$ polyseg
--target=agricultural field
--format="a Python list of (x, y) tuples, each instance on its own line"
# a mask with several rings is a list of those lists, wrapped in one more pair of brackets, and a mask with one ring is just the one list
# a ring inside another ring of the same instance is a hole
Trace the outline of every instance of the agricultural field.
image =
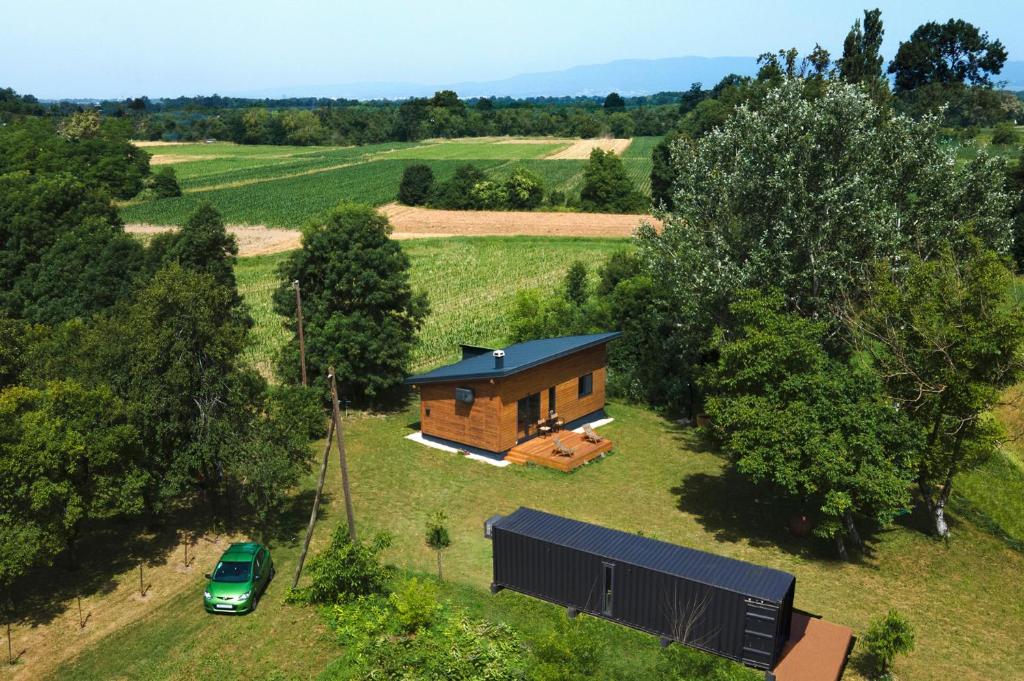
[[(501, 345), (508, 336), (510, 307), (516, 290), (533, 288), (548, 291), (555, 295), (568, 264), (577, 259), (590, 264), (592, 272), (612, 251), (627, 246), (624, 239), (584, 239), (541, 237), (492, 238), (478, 237), (403, 241), (402, 246), (412, 262), (412, 282), (414, 287), (427, 292), (432, 310), (420, 334), (411, 369), (416, 373), (458, 359), (460, 343)], [(274, 356), (291, 335), (272, 309), (271, 296), (278, 283), (274, 270), (285, 254), (239, 259), (236, 271), (239, 290), (249, 305), (256, 324), (246, 359), (269, 377)]]
[[(586, 159), (561, 160), (548, 158), (569, 147), (569, 140), (496, 138), (377, 144), (358, 147), (303, 147), (238, 145), (223, 143), (170, 145), (149, 147), (155, 165), (172, 165), (183, 191), (182, 197), (124, 202), (120, 211), (126, 224), (180, 225), (201, 202), (210, 201), (222, 212), (229, 224), (298, 227), (344, 199), (381, 205), (395, 200), (403, 169), (413, 163), (428, 163), (439, 182), (450, 178), (457, 166), (472, 162), (494, 178), (503, 178), (520, 165), (541, 176), (548, 191), (560, 191), (570, 196), (580, 192)], [(624, 164), (631, 179), (642, 192), (649, 193), (650, 151), (659, 138), (636, 138), (622, 151)]]

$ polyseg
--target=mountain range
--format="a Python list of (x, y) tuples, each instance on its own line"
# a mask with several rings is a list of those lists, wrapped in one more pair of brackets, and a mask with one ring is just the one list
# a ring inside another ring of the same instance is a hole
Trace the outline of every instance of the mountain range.
[[(687, 56), (661, 59), (624, 59), (601, 64), (576, 66), (569, 69), (522, 74), (498, 80), (448, 83), (362, 82), (313, 86), (294, 86), (228, 93), (236, 96), (260, 98), (295, 97), (324, 97), (366, 100), (428, 96), (439, 90), (453, 90), (464, 98), (488, 96), (520, 98), (527, 97), (602, 96), (614, 91), (626, 96), (646, 95), (664, 91), (684, 91), (697, 81), (709, 88), (727, 74), (754, 75), (757, 71), (756, 57), (709, 57)], [(1024, 90), (1024, 61), (1007, 61), (998, 79), (1009, 90)]]

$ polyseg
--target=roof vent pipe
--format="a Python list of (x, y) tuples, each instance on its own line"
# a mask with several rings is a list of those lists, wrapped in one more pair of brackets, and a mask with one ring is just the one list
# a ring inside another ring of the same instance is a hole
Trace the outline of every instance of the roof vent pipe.
[(504, 366), (504, 362), (505, 352), (502, 350), (495, 350), (492, 354), (494, 358), (494, 369), (502, 369)]

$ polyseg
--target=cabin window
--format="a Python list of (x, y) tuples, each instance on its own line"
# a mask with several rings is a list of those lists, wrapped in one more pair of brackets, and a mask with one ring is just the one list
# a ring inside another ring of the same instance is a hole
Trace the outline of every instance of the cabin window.
[(614, 565), (607, 563), (603, 563), (603, 594), (602, 613), (607, 616), (612, 616), (613, 612), (614, 567)]
[(556, 389), (554, 386), (549, 388), (548, 395), (548, 405), (549, 411), (553, 413), (557, 413), (556, 400)]
[(430, 407), (426, 407), (425, 410), (425, 417), (430, 417), (431, 411)]
[(589, 373), (582, 376), (580, 376), (578, 386), (578, 396), (580, 398), (591, 395), (593, 391), (593, 373)]

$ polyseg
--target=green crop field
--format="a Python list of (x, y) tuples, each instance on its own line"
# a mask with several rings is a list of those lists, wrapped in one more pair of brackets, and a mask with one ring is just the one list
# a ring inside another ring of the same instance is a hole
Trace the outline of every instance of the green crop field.
[[(410, 240), (401, 243), (412, 263), (412, 284), (429, 295), (431, 313), (422, 329), (411, 367), (416, 372), (458, 359), (460, 342), (498, 346), (507, 340), (509, 329), (509, 312), (516, 290), (528, 288), (540, 289), (556, 295), (567, 264), (576, 259), (592, 264), (591, 271), (614, 250), (625, 246), (626, 240), (526, 237), (496, 238), (470, 238)], [(285, 254), (240, 259), (236, 271), (240, 291), (249, 305), (256, 323), (246, 358), (268, 376), (279, 347), (291, 336), (271, 307), (271, 294), (278, 284), (274, 270)]]
[[(180, 225), (201, 202), (209, 201), (220, 210), (229, 224), (247, 224), (277, 227), (298, 227), (344, 199), (381, 205), (395, 200), (403, 169), (412, 163), (426, 163), (433, 169), (438, 182), (450, 178), (458, 164), (473, 163), (495, 178), (506, 177), (514, 167), (523, 166), (541, 177), (548, 191), (560, 191), (570, 196), (578, 194), (582, 185), (586, 160), (549, 160), (542, 158), (568, 146), (564, 140), (531, 140), (488, 138), (480, 140), (456, 140), (368, 145), (359, 147), (305, 147), (238, 145), (222, 143), (148, 147), (150, 153), (171, 158), (183, 192), (182, 197), (125, 202), (120, 208), (124, 222), (163, 225)], [(649, 194), (650, 150), (659, 138), (643, 137), (635, 139), (623, 156), (625, 168), (638, 189)]]

